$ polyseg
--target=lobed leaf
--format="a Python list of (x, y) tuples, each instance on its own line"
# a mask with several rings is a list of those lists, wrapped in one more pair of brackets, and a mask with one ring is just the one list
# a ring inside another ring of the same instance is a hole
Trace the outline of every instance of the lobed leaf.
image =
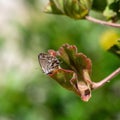
[(60, 67), (51, 74), (49, 74), (50, 77), (57, 81), (60, 85), (69, 90), (71, 90), (81, 97), (82, 100), (84, 101), (88, 101), (91, 96), (91, 82), (89, 74), (90, 74), (92, 65), (91, 62), (91, 61), (87, 56), (82, 53), (78, 53), (77, 51), (77, 47), (73, 45), (65, 44), (61, 47), (60, 47), (58, 51), (56, 52), (53, 50), (49, 50), (49, 54), (53, 55), (51, 54), (55, 53), (54, 54), (61, 62)]

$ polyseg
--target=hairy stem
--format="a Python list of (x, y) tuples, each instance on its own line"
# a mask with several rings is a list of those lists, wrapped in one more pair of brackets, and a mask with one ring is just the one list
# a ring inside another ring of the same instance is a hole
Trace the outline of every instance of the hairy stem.
[(112, 73), (104, 79), (99, 82), (95, 83), (94, 81), (92, 84), (92, 89), (96, 89), (102, 86), (106, 83), (108, 82), (113, 78), (119, 74), (120, 74), (120, 67)]
[(104, 25), (113, 27), (120, 28), (120, 24), (110, 22), (99, 20), (90, 16), (86, 16), (85, 18), (90, 21), (96, 23)]

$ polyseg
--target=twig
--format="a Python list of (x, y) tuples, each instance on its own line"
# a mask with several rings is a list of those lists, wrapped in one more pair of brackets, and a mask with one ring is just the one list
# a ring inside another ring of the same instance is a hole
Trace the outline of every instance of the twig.
[(96, 89), (102, 86), (106, 83), (110, 81), (111, 79), (119, 74), (120, 74), (120, 67), (112, 73), (104, 79), (99, 82), (95, 83), (94, 81), (92, 84), (92, 89)]
[(104, 21), (100, 20), (97, 19), (90, 16), (86, 16), (85, 18), (90, 21), (96, 23), (104, 25), (113, 27), (120, 28), (120, 24), (109, 22)]

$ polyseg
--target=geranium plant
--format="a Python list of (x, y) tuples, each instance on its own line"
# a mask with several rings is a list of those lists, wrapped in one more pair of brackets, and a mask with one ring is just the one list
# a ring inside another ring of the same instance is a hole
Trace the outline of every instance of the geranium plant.
[[(117, 75), (120, 74), (120, 67), (107, 77), (99, 82), (93, 82), (90, 77), (91, 72), (92, 68), (92, 64), (90, 59), (84, 54), (80, 52), (79, 54), (75, 45), (64, 44), (62, 47), (60, 47), (58, 51), (50, 50), (49, 49), (48, 53), (44, 53), (43, 52), (44, 56), (40, 56), (43, 55), (40, 53), (38, 57), (40, 64), (44, 72), (49, 71), (49, 72), (45, 73), (56, 81), (62, 86), (67, 89), (74, 92), (78, 95), (80, 96), (80, 97), (83, 101), (87, 101), (90, 99), (91, 95), (91, 91), (98, 88), (102, 86), (107, 82)], [(60, 61), (58, 64), (58, 60)]]

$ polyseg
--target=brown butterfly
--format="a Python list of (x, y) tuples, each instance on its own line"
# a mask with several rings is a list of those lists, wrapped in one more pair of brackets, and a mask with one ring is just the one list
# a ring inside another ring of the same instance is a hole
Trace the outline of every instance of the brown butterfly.
[(51, 74), (54, 70), (58, 69), (60, 63), (58, 59), (54, 56), (51, 55), (47, 53), (40, 53), (38, 56), (39, 63), (42, 69), (45, 74)]

